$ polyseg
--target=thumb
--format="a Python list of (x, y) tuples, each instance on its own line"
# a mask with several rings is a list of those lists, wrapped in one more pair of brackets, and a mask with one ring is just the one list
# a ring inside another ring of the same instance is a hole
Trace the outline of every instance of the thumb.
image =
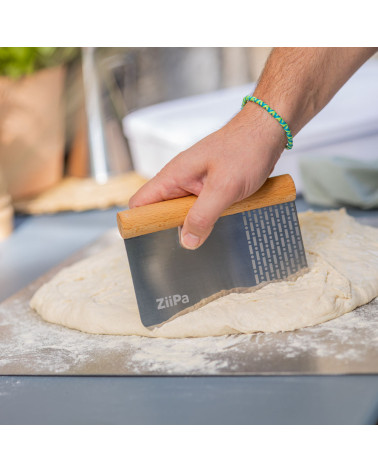
[(216, 221), (224, 210), (234, 203), (235, 199), (235, 192), (231, 189), (225, 190), (224, 187), (215, 186), (207, 181), (194, 204), (187, 215), (181, 231), (181, 245), (187, 249), (195, 249), (202, 245), (209, 235)]

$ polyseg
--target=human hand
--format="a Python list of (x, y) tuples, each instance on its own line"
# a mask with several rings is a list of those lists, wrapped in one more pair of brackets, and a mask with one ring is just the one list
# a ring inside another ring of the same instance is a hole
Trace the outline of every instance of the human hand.
[(188, 249), (195, 249), (201, 245), (209, 235), (215, 223), (223, 211), (234, 203), (248, 197), (260, 188), (273, 170), (286, 144), (285, 134), (277, 122), (257, 105), (248, 103), (232, 120), (219, 130), (211, 134), (174, 158), (152, 179), (141, 188), (131, 199), (129, 203), (130, 208), (136, 207), (193, 194), (199, 197), (188, 213), (181, 232), (181, 244)]

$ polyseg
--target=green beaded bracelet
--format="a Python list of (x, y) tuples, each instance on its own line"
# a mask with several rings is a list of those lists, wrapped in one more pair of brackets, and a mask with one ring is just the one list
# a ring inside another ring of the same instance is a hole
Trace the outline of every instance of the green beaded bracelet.
[(254, 96), (248, 95), (243, 98), (241, 109), (250, 101), (257, 104), (263, 108), (272, 116), (277, 120), (284, 130), (286, 134), (287, 138), (287, 142), (286, 149), (290, 150), (293, 146), (293, 138), (290, 129), (288, 125), (279, 114), (275, 112), (271, 107), (261, 100)]

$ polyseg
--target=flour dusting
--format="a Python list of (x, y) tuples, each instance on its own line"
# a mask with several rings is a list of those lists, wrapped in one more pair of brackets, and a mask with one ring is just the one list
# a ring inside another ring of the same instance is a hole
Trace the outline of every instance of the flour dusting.
[[(23, 299), (14, 298), (0, 306), (0, 344), (1, 348), (0, 373), (7, 374), (136, 375), (208, 375), (305, 372), (310, 373), (331, 373), (357, 371), (378, 372), (378, 298), (350, 313), (320, 325), (287, 333), (265, 334), (231, 335), (214, 337), (173, 339), (126, 336), (92, 335), (44, 322), (28, 307), (27, 292)], [(374, 354), (373, 367), (368, 361)]]

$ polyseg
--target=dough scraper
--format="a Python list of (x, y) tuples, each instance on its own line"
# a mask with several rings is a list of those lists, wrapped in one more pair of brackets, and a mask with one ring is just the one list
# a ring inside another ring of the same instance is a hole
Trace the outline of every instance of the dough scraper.
[(295, 203), (296, 194), (294, 182), (288, 174), (267, 179), (263, 186), (251, 196), (234, 204), (225, 211), (216, 223), (209, 237), (201, 247), (193, 251), (185, 249), (180, 245), (178, 228), (182, 225), (197, 196), (188, 196), (122, 211), (117, 214), (118, 227), (125, 244), (141, 319), (145, 327), (156, 326), (205, 304), (232, 291), (246, 291), (259, 285), (288, 278), (307, 267), (307, 263)]

